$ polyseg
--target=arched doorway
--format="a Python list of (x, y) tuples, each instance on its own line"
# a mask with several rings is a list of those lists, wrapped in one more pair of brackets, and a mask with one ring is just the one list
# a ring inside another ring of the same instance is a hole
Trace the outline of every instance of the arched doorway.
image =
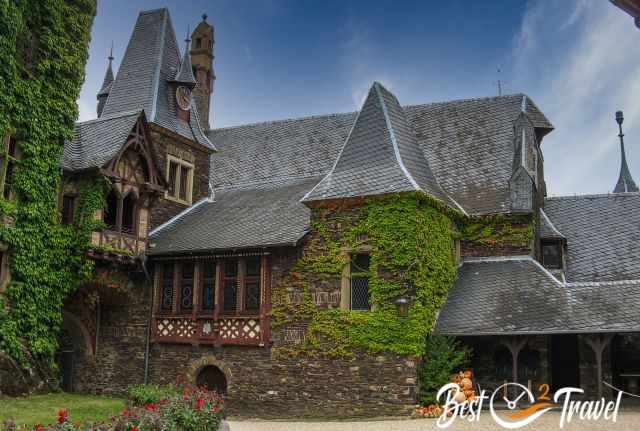
[(221, 395), (225, 395), (227, 392), (227, 380), (225, 374), (217, 367), (213, 365), (206, 365), (200, 369), (196, 378), (196, 382), (197, 386), (202, 386)]

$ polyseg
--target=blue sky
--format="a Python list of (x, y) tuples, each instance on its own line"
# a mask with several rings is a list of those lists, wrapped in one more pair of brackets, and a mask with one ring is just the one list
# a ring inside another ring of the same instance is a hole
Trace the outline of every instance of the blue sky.
[(140, 10), (168, 7), (181, 45), (188, 26), (193, 29), (204, 12), (215, 28), (215, 69), (217, 77), (212, 103), (213, 127), (223, 127), (252, 122), (357, 110), (372, 80), (379, 80), (395, 93), (403, 105), (497, 95), (496, 80), (504, 81), (504, 93), (526, 92), (557, 127), (543, 142), (546, 178), (550, 195), (610, 192), (617, 181), (620, 159), (614, 111), (624, 109), (627, 153), (633, 177), (640, 182), (640, 33), (630, 17), (604, 0), (395, 1), (298, 1), (256, 0), (144, 1), (100, 0), (94, 24), (86, 79), (79, 101), (81, 120), (95, 118), (96, 94), (104, 76), (109, 48), (113, 40), (116, 71)]

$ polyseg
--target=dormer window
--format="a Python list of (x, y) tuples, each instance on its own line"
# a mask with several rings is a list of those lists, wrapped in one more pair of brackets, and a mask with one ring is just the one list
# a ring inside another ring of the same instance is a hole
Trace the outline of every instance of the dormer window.
[(543, 266), (549, 269), (563, 269), (563, 258), (562, 254), (563, 248), (561, 241), (542, 241), (541, 245), (542, 253), (542, 262)]

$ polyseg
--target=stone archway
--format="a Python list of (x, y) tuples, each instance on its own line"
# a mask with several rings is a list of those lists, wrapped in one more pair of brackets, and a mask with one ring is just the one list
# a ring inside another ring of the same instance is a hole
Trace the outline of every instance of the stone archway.
[(191, 363), (187, 370), (185, 377), (187, 382), (191, 384), (195, 384), (201, 386), (206, 386), (211, 390), (217, 390), (221, 395), (225, 395), (229, 392), (231, 385), (231, 379), (232, 375), (230, 369), (223, 361), (219, 360), (214, 356), (206, 356)]

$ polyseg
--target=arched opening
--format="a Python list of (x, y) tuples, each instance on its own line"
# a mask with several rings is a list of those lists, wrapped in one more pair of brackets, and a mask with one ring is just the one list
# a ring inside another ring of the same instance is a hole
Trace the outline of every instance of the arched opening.
[(135, 234), (135, 212), (136, 206), (135, 197), (133, 193), (129, 193), (123, 200), (122, 213), (122, 232), (131, 234)]
[(117, 230), (117, 223), (118, 203), (119, 199), (115, 191), (111, 190), (107, 197), (106, 202), (106, 206), (104, 210), (104, 215), (103, 219), (106, 225), (107, 229), (112, 230)]
[(225, 375), (218, 367), (211, 365), (207, 365), (202, 368), (197, 375), (196, 382), (197, 386), (202, 386), (221, 395), (225, 395), (227, 391), (227, 380)]

